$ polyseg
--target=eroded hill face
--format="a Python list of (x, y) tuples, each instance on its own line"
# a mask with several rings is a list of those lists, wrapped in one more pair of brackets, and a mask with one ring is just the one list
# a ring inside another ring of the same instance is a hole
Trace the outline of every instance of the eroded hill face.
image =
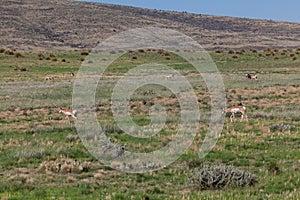
[(92, 48), (105, 39), (119, 32), (133, 28), (149, 26), (155, 26), (173, 29), (182, 32), (196, 40), (204, 47), (208, 49), (233, 48), (264, 48), (268, 47), (277, 48), (294, 48), (300, 46), (300, 24), (296, 23), (278, 22), (272, 21), (210, 16), (175, 12), (169, 12), (121, 6), (93, 3), (79, 2), (67, 0), (0, 0), (0, 9), (1, 13), (0, 22), (1, 26), (0, 31), (0, 46), (22, 49), (67, 49)]

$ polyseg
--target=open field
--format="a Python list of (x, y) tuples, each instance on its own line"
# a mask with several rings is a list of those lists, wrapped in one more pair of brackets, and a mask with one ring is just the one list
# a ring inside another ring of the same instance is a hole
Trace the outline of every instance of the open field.
[[(175, 95), (165, 88), (152, 85), (141, 87), (133, 95), (130, 102), (130, 112), (134, 121), (140, 125), (146, 125), (150, 122), (148, 114), (151, 106), (158, 103), (165, 107), (168, 115), (165, 127), (158, 135), (147, 139), (136, 138), (126, 135), (117, 125), (110, 110), (110, 95), (115, 84), (126, 71), (149, 61), (163, 63), (177, 70), (188, 79), (197, 95), (200, 110), (202, 114), (199, 123), (199, 130), (190, 148), (175, 162), (162, 170), (140, 174), (131, 174), (111, 169), (95, 159), (84, 146), (76, 133), (73, 119), (68, 120), (58, 112), (60, 107), (66, 108), (72, 106), (72, 94), (75, 77), (71, 76), (71, 72), (76, 73), (88, 53), (83, 51), (24, 52), (0, 49), (0, 199), (176, 199), (300, 199), (300, 156), (299, 152), (300, 146), (300, 49), (288, 49), (284, 50), (268, 49), (261, 51), (249, 50), (209, 52), (220, 71), (225, 85), (228, 107), (243, 104), (248, 108), (248, 121), (230, 123), (227, 115), (222, 133), (214, 149), (201, 161), (198, 156), (199, 148), (207, 130), (209, 113), (211, 107), (210, 96), (201, 77), (192, 66), (174, 54), (158, 50), (142, 50), (129, 52), (114, 62), (105, 73), (97, 90), (96, 103), (97, 119), (111, 140), (131, 151), (140, 152), (149, 152), (164, 146), (170, 142), (177, 129), (177, 125), (180, 118), (180, 106)], [(218, 165), (232, 166), (249, 172), (257, 176), (257, 183), (251, 186), (241, 187), (228, 185), (220, 189), (201, 190), (190, 186), (188, 179), (195, 167), (199, 167), (202, 162)], [(245, 73), (255, 73), (259, 76), (257, 81), (245, 78)], [(44, 81), (45, 76), (52, 76), (53, 80)]]

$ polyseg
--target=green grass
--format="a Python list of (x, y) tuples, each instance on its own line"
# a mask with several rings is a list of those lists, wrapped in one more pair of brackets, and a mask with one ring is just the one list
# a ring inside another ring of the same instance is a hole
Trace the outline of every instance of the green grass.
[[(70, 72), (77, 72), (85, 55), (78, 51), (55, 51), (53, 52), (20, 52), (22, 57), (0, 53), (0, 198), (9, 199), (177, 199), (299, 199), (300, 171), (299, 102), (300, 59), (293, 61), (288, 54), (282, 56), (279, 51), (275, 56), (266, 56), (264, 52), (253, 53), (248, 51), (238, 55), (239, 59), (233, 59), (231, 54), (227, 52), (220, 53), (210, 52), (222, 75), (227, 92), (227, 105), (237, 105), (241, 103), (247, 106), (249, 121), (229, 123), (228, 115), (222, 133), (214, 149), (201, 161), (198, 156), (198, 152), (206, 133), (211, 105), (210, 98), (203, 80), (200, 75), (192, 76), (195, 72), (192, 66), (174, 54), (166, 56), (155, 51), (149, 52), (133, 52), (125, 54), (111, 65), (104, 74), (109, 78), (103, 78), (97, 89), (96, 100), (98, 121), (111, 139), (128, 150), (138, 152), (149, 152), (168, 144), (177, 130), (180, 117), (180, 106), (174, 94), (166, 88), (148, 85), (138, 89), (132, 96), (129, 111), (134, 122), (140, 125), (150, 124), (149, 110), (153, 105), (158, 103), (166, 108), (168, 114), (166, 125), (160, 133), (148, 139), (137, 138), (126, 134), (117, 126), (110, 109), (110, 97), (113, 87), (124, 73), (137, 66), (150, 61), (165, 64), (177, 70), (188, 79), (196, 92), (202, 116), (199, 123), (199, 130), (191, 147), (174, 163), (159, 171), (140, 174), (123, 173), (104, 165), (90, 154), (76, 135), (73, 119), (70, 123), (58, 112), (58, 107), (69, 107), (72, 103), (72, 91), (74, 78), (69, 75)], [(227, 187), (223, 189), (199, 191), (189, 187), (186, 181), (190, 171), (203, 161), (233, 166), (249, 171), (258, 177), (258, 183), (250, 187)], [(69, 159), (90, 162), (89, 171), (78, 173), (51, 173), (37, 170), (43, 162), (57, 161), (61, 159)], [(258, 74), (258, 82), (245, 79), (244, 74), (249, 72)], [(44, 83), (45, 75), (55, 76), (53, 81)], [(16, 66), (25, 67), (26, 71), (13, 70)], [(289, 128), (283, 129), (284, 125)], [(278, 56), (279, 60), (273, 58)]]

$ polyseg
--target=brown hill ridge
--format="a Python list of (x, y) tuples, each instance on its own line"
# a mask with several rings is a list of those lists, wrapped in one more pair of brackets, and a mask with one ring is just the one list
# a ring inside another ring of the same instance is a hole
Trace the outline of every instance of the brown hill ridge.
[(233, 48), (293, 48), (300, 47), (300, 23), (293, 23), (264, 20), (256, 20), (250, 19), (191, 14), (182, 12), (171, 12), (105, 4), (81, 2), (66, 0), (0, 0), (0, 9), (1, 13), (0, 22), (1, 26), (0, 31), (0, 46), (21, 49), (69, 49), (92, 48), (105, 39), (119, 32), (133, 28), (149, 26), (155, 26), (169, 28), (182, 32), (196, 40), (204, 47), (208, 49)]

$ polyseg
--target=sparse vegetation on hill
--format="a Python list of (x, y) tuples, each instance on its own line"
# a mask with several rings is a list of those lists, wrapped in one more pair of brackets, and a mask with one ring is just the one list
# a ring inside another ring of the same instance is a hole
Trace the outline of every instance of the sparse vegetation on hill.
[(105, 39), (119, 32), (134, 28), (139, 28), (147, 26), (155, 26), (177, 30), (191, 37), (207, 49), (217, 49), (221, 48), (228, 49), (234, 49), (250, 48), (261, 49), (269, 47), (280, 48), (298, 48), (300, 45), (300, 23), (290, 23), (265, 20), (259, 20), (191, 14), (183, 12), (171, 12), (122, 6), (64, 0), (46, 0), (2, 0), (0, 5), (1, 15), (0, 22), (1, 26), (0, 33), (0, 44), (6, 47), (31, 50), (32, 49), (38, 50), (43, 49), (53, 50), (64, 49), (77, 49), (92, 48)]

